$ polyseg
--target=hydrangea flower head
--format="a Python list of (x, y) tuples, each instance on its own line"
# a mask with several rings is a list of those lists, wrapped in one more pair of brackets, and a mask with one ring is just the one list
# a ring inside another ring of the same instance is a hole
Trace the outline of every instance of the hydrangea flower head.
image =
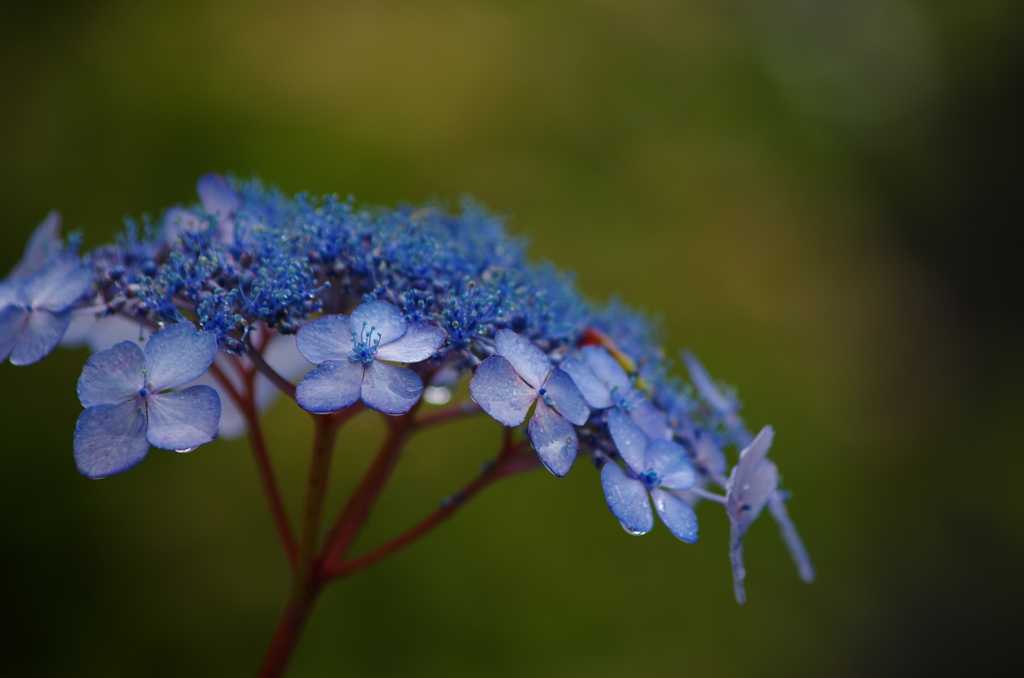
[(408, 322), (395, 306), (385, 301), (377, 300), (359, 305), (350, 316), (330, 315), (315, 320), (298, 329), (297, 348), (309, 362), (318, 365), (298, 385), (295, 398), (301, 407), (315, 413), (328, 413), (347, 408), (361, 398), (366, 405), (385, 414), (397, 415), (407, 413), (418, 400), (423, 390), (422, 378), (410, 369), (385, 362), (416, 363), (431, 357), (445, 340), (445, 331), (433, 326)]
[(578, 451), (578, 437), (572, 425), (582, 426), (590, 416), (589, 406), (570, 375), (560, 368), (553, 367), (550, 359), (533, 343), (512, 331), (503, 329), (495, 334), (496, 352), (481, 363), (470, 383), (470, 391), (473, 398), (491, 417), (509, 428), (523, 423), (531, 406), (536, 402), (536, 408), (528, 428), (528, 435), (546, 468), (557, 476), (564, 476), (570, 470)]
[(199, 385), (169, 392), (200, 377), (213, 362), (217, 349), (213, 335), (198, 331), (189, 323), (178, 323), (155, 333), (143, 349), (129, 340), (89, 357), (78, 383), (78, 396), (85, 410), (79, 417), (75, 430), (74, 447), (75, 462), (80, 472), (89, 478), (102, 478), (128, 470), (142, 461), (151, 445), (163, 449), (185, 452), (212, 441), (217, 434), (221, 406), (217, 392), (209, 386)]

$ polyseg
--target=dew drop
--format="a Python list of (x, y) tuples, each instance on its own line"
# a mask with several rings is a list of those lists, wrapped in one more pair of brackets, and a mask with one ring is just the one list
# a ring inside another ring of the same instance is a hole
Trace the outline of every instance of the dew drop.
[(443, 405), (450, 401), (452, 394), (448, 388), (443, 386), (429, 386), (424, 389), (423, 396), (423, 400), (430, 404), (437, 405)]
[(197, 448), (195, 447), (190, 447), (188, 448), (174, 450), (177, 452), (180, 453), (187, 453), (192, 451)]
[(625, 531), (629, 534), (633, 536), (639, 536), (647, 533), (644, 531), (640, 531), (634, 530), (625, 524), (620, 521), (620, 524)]

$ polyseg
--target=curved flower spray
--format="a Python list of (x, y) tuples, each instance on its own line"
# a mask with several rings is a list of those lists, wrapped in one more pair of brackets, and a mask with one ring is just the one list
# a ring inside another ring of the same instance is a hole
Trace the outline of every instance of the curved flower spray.
[[(256, 181), (240, 181), (211, 174), (198, 180), (198, 203), (170, 208), (159, 222), (129, 223), (116, 242), (79, 255), (77, 237), (60, 238), (60, 217), (54, 212), (35, 230), (22, 259), (0, 285), (0, 359), (24, 366), (46, 357), (59, 343), (91, 347), (77, 390), (84, 409), (74, 432), (74, 460), (82, 475), (96, 479), (126, 471), (141, 461), (152, 447), (186, 453), (216, 438), (247, 432), (272, 518), (293, 571), (291, 591), (259, 675), (281, 676), (318, 594), (325, 585), (385, 558), (440, 524), (491, 482), (544, 465), (557, 478), (568, 474), (581, 454), (590, 458), (611, 514), (629, 534), (642, 535), (654, 528), (654, 512), (682, 542), (697, 542), (698, 522), (693, 505), (703, 498), (724, 506), (731, 526), (730, 555), (737, 601), (745, 601), (742, 538), (765, 506), (773, 516), (805, 582), (815, 577), (806, 551), (789, 517), (775, 464), (765, 458), (775, 433), (767, 426), (754, 438), (739, 415), (739, 404), (689, 352), (683, 355), (693, 388), (671, 376), (651, 321), (616, 302), (597, 307), (581, 297), (569, 276), (526, 259), (524, 242), (507, 236), (500, 220), (467, 200), (456, 215), (435, 206), (361, 209), (336, 197), (287, 196)], [(371, 552), (352, 556), (351, 548), (409, 438), (424, 429), (484, 412), (506, 428), (502, 448), (478, 477), (416, 525)], [(286, 512), (262, 434), (260, 415), (277, 392), (311, 414), (315, 432), (305, 497), (296, 522)], [(335, 438), (343, 423), (369, 408), (383, 415), (389, 433), (369, 468), (324, 536), (322, 514)], [(447, 403), (464, 380), (469, 380), (469, 401)], [(732, 446), (740, 453), (730, 472), (724, 450)]]

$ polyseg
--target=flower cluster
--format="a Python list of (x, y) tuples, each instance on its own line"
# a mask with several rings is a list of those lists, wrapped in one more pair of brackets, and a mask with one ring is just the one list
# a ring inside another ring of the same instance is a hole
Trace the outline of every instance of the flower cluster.
[[(629, 534), (644, 534), (654, 528), (653, 512), (684, 543), (698, 540), (694, 504), (703, 498), (724, 505), (731, 525), (731, 555), (737, 599), (745, 600), (742, 537), (766, 505), (777, 522), (805, 581), (814, 577), (809, 560), (787, 514), (776, 468), (766, 457), (774, 432), (767, 426), (754, 438), (739, 417), (736, 398), (711, 378), (693, 355), (683, 355), (693, 386), (671, 377), (654, 322), (616, 302), (598, 307), (582, 297), (568, 275), (526, 259), (524, 242), (507, 236), (501, 220), (467, 199), (455, 215), (436, 205), (363, 210), (335, 196), (287, 195), (259, 183), (207, 175), (198, 181), (198, 203), (169, 209), (159, 221), (129, 222), (116, 242), (82, 255), (59, 237), (59, 215), (50, 215), (31, 238), (23, 259), (0, 285), (0, 356), (19, 366), (39, 361), (59, 344), (88, 344), (93, 351), (78, 384), (83, 410), (74, 434), (75, 461), (83, 475), (99, 478), (127, 470), (142, 460), (150, 446), (184, 452), (222, 436), (238, 435), (247, 429), (225, 363), (236, 360), (256, 373), (255, 408), (268, 407), (279, 385), (301, 379), (292, 392), (300, 407), (317, 414), (335, 413), (358, 403), (393, 417), (411, 412), (429, 392), (431, 402), (445, 402), (465, 377), (474, 404), (507, 428), (521, 426), (544, 466), (557, 477), (568, 474), (581, 453), (600, 469), (600, 484), (612, 514)], [(724, 448), (741, 449), (737, 464), (729, 471)]]

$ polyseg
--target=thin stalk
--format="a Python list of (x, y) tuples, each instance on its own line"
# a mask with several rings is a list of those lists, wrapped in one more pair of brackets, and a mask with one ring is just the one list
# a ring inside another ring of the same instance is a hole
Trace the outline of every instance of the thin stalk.
[(429, 413), (425, 414), (417, 419), (414, 425), (418, 431), (430, 426), (448, 422), (462, 418), (471, 415), (483, 412), (482, 408), (474, 402), (468, 400), (455, 404), (446, 406)]
[(296, 574), (296, 599), (303, 600), (315, 587), (315, 557), (318, 544), (318, 536), (324, 501), (326, 495), (330, 465), (336, 434), (339, 427), (337, 420), (329, 416), (314, 415), (315, 431), (310, 469), (307, 481), (299, 532)]
[(286, 602), (273, 635), (262, 665), (258, 674), (258, 678), (278, 678), (284, 674), (314, 604), (317, 590), (309, 590), (302, 596), (291, 596)]

